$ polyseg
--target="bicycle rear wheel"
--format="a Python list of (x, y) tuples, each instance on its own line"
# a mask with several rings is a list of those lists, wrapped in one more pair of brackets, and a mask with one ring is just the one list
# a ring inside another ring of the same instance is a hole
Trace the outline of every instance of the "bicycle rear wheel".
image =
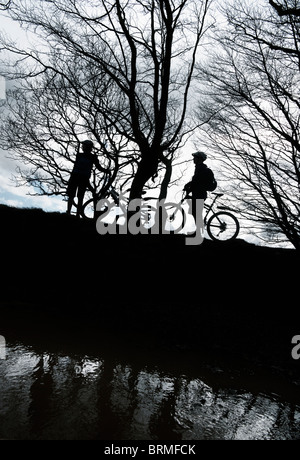
[(210, 217), (207, 223), (207, 232), (211, 239), (217, 241), (226, 241), (235, 239), (238, 235), (239, 231), (239, 222), (235, 216), (228, 212), (217, 212)]
[(102, 208), (100, 209), (96, 209), (97, 203), (93, 198), (92, 198), (83, 203), (81, 217), (86, 219), (95, 220), (101, 215), (107, 212), (109, 208), (107, 204), (104, 204)]

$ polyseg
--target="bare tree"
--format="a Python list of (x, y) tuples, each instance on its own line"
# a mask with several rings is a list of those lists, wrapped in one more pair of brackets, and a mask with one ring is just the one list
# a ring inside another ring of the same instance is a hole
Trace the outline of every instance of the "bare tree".
[(289, 15), (300, 16), (300, 7), (296, 6), (298, 4), (297, 0), (286, 0), (282, 2), (275, 2), (271, 0), (269, 0), (269, 4), (274, 8), (279, 16), (285, 16)]
[(220, 162), (220, 173), (237, 209), (242, 215), (257, 223), (259, 229), (255, 228), (256, 235), (261, 229), (269, 240), (272, 236), (277, 240), (287, 239), (296, 249), (300, 249), (300, 174), (299, 170), (300, 156), (299, 124), (300, 120), (299, 79), (299, 23), (296, 17), (290, 16), (281, 21), (272, 7), (236, 2), (225, 10), (228, 26), (225, 32), (218, 35), (218, 51), (209, 62), (206, 68), (199, 68), (199, 79), (202, 83), (201, 94), (205, 94), (199, 106), (198, 116), (205, 125), (205, 140)]
[[(98, 73), (94, 74), (91, 70), (83, 67), (74, 55), (73, 62), (68, 64), (68, 79), (50, 68), (45, 71), (35, 80), (27, 79), (8, 91), (1, 116), (0, 130), (3, 148), (13, 152), (12, 157), (19, 162), (16, 178), (16, 185), (28, 184), (33, 186), (34, 194), (45, 195), (65, 195), (69, 177), (80, 143), (86, 136), (92, 137), (100, 158), (100, 162), (107, 172), (105, 174), (94, 169), (88, 191), (94, 199), (95, 204), (107, 191), (111, 184), (117, 180), (122, 183), (132, 177), (132, 169), (136, 163), (137, 155), (133, 152), (129, 156), (128, 140), (119, 134), (112, 126), (107, 124), (108, 120), (100, 114), (109, 98), (116, 96), (108, 80)], [(129, 162), (132, 167), (129, 171), (125, 171)]]
[(7, 0), (9, 1), (3, 2), (1, 0), (0, 5), (0, 10), (7, 10), (9, 8), (11, 1), (12, 0)]
[[(180, 144), (179, 140), (192, 131), (195, 125), (191, 118), (187, 119), (189, 96), (197, 50), (201, 39), (206, 30), (205, 23), (211, 0), (153, 0), (146, 2), (135, 0), (131, 2), (103, 0), (97, 2), (66, 0), (37, 0), (25, 3), (19, 0), (11, 0), (8, 9), (11, 18), (34, 30), (39, 35), (39, 42), (35, 44), (34, 49), (24, 49), (2, 40), (4, 50), (13, 53), (19, 65), (14, 64), (10, 77), (36, 78), (45, 72), (51, 70), (62, 76), (71, 86), (73, 82), (65, 69), (74, 58), (81, 60), (85, 67), (104, 73), (115, 86), (115, 98), (100, 108), (101, 116), (105, 117), (107, 125), (113, 126), (118, 134), (125, 137), (139, 155), (138, 162), (131, 188), (131, 198), (139, 198), (147, 181), (156, 175), (160, 164), (164, 165), (169, 152)], [(56, 50), (56, 62), (54, 67), (49, 56), (49, 47)], [(91, 100), (91, 110), (100, 110)]]

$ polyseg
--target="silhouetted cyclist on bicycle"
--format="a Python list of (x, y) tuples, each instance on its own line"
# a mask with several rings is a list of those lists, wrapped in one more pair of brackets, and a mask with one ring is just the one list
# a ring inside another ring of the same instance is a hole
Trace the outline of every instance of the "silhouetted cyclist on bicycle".
[(205, 200), (207, 197), (207, 191), (212, 191), (216, 189), (217, 185), (214, 175), (212, 171), (204, 162), (207, 158), (207, 156), (204, 152), (198, 151), (192, 154), (194, 158), (195, 167), (195, 171), (191, 181), (184, 186), (184, 192), (185, 190), (188, 196), (191, 192), (192, 204), (192, 214), (194, 218), (195, 222), (197, 222), (196, 217), (196, 205), (197, 199), (201, 199)]
[(82, 147), (82, 151), (78, 151), (73, 169), (71, 173), (67, 189), (68, 200), (67, 209), (67, 213), (71, 214), (72, 205), (77, 192), (77, 197), (78, 199), (76, 216), (80, 217), (82, 210), (84, 195), (88, 186), (93, 166), (95, 165), (99, 170), (103, 172), (108, 172), (100, 164), (96, 154), (92, 153), (93, 146), (93, 142), (89, 140), (84, 140), (81, 145)]

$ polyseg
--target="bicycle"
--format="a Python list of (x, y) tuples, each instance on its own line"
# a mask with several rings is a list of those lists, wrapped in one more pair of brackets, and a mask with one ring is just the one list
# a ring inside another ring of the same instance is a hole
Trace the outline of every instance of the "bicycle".
[[(105, 214), (109, 215), (109, 213), (115, 214), (116, 221), (119, 225), (122, 217), (126, 215), (129, 202), (128, 198), (125, 197), (123, 193), (118, 193), (116, 189), (111, 186), (105, 195), (98, 199), (92, 198), (88, 199), (84, 204), (82, 210), (82, 217), (89, 219), (97, 219), (101, 214), (103, 218)], [(155, 222), (153, 220), (155, 212), (155, 207), (143, 202), (156, 199), (152, 197), (143, 197), (140, 212), (141, 225), (146, 228), (151, 228)], [(102, 204), (98, 205), (98, 204), (102, 199)], [(127, 194), (127, 191), (123, 192)]]
[[(228, 241), (237, 238), (240, 228), (238, 219), (231, 213), (231, 208), (224, 206), (216, 206), (221, 211), (215, 211), (214, 208), (217, 200), (225, 194), (221, 193), (210, 192), (215, 196), (210, 205), (204, 202), (204, 208), (206, 212), (203, 219), (208, 234), (211, 239), (217, 241)], [(183, 230), (186, 222), (186, 212), (182, 206), (183, 202), (190, 198), (188, 194), (185, 195), (177, 206), (173, 203), (166, 203), (165, 207), (167, 216), (167, 220), (171, 223), (175, 223), (176, 229), (180, 225)]]

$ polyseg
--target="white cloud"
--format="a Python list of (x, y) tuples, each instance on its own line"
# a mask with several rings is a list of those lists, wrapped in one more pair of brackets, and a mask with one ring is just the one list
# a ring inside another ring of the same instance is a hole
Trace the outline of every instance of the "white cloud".
[(65, 212), (66, 208), (66, 204), (61, 197), (37, 196), (30, 196), (29, 193), (34, 193), (34, 189), (26, 186), (17, 187), (12, 179), (12, 175), (14, 174), (16, 166), (16, 162), (7, 158), (2, 150), (0, 158), (0, 202), (11, 206), (22, 207), (36, 207), (44, 209), (46, 211), (52, 211)]
[(1, 204), (5, 204), (9, 206), (16, 207), (21, 207), (23, 206), (23, 202), (19, 200), (15, 199), (11, 199), (7, 198), (3, 195), (0, 195), (0, 202)]

